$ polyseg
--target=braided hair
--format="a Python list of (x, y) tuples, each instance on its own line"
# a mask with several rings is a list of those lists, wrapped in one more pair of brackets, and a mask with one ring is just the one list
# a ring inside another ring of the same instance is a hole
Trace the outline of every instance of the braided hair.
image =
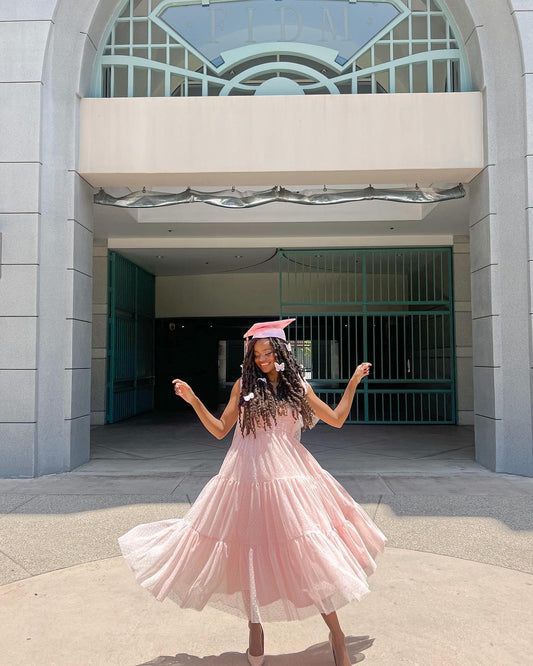
[[(265, 428), (271, 427), (272, 423), (276, 424), (276, 413), (286, 414), (289, 408), (296, 420), (301, 413), (303, 424), (303, 429), (313, 426), (313, 412), (305, 397), (305, 390), (303, 384), (303, 372), (295, 358), (288, 350), (284, 341), (278, 338), (267, 338), (272, 346), (277, 363), (285, 363), (285, 370), (279, 372), (279, 383), (275, 392), (268, 377), (255, 363), (254, 349), (257, 339), (253, 339), (249, 342), (244, 359), (239, 406), (239, 424), (243, 435), (251, 433), (255, 436), (257, 424), (261, 423)], [(243, 398), (253, 392), (253, 398), (248, 401)]]

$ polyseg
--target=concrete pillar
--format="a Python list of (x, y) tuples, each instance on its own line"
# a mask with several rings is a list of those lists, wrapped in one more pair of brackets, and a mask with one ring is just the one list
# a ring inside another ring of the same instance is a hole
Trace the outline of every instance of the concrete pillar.
[(0, 232), (2, 236), (0, 285), (0, 431), (0, 475), (5, 476), (33, 476), (36, 468), (37, 401), (38, 361), (40, 253), (39, 233), (42, 226), (39, 183), (43, 168), (41, 162), (40, 118), (42, 106), (43, 59), (52, 25), (50, 10), (33, 10), (28, 6), (13, 20), (13, 13), (2, 4), (0, 8), (0, 43), (5, 56), (0, 59), (0, 179), (2, 194), (0, 198)]
[(79, 83), (90, 79), (82, 69), (90, 51), (96, 52), (86, 32), (95, 7), (53, 0), (37, 3), (23, 0), (18, 3), (0, 3), (0, 125), (2, 132), (0, 143), (0, 231), (2, 239), (0, 302), (0, 476), (28, 477), (70, 470), (89, 459), (92, 257), (92, 188), (76, 173), (78, 108), (80, 94), (87, 94)]
[(457, 378), (457, 397), (458, 425), (474, 425), (474, 416), (472, 335), (472, 311), (470, 285), (470, 248), (468, 236), (454, 236), (453, 254), (454, 276), (453, 274), (454, 296), (455, 338)]
[[(526, 27), (521, 45), (517, 37), (517, 14), (511, 6), (525, 3), (484, 3), (479, 0), (449, 1), (449, 5), (460, 25), (471, 66), (474, 89), (483, 90), (485, 102), (486, 168), (470, 183), (470, 234), (476, 459), (492, 470), (533, 476), (533, 443), (531, 361), (531, 333), (530, 234), (527, 217), (528, 197), (531, 202), (531, 183), (527, 171), (525, 90), (524, 85), (525, 61), (533, 52), (531, 46), (524, 48), (524, 41), (531, 43), (532, 30)], [(505, 48), (494, 50), (494, 43), (505, 44)], [(466, 18), (465, 5), (470, 9), (470, 16)]]
[(104, 425), (105, 417), (107, 349), (107, 314), (108, 292), (107, 286), (108, 278), (108, 257), (107, 240), (95, 239), (93, 247), (93, 285), (92, 308), (92, 353), (91, 376), (91, 425)]

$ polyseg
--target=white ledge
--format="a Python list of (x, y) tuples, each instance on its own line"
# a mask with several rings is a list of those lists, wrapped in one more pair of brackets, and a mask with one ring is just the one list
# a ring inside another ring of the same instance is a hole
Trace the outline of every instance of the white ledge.
[(133, 188), (168, 186), (258, 185), (333, 184), (449, 183), (468, 182), (484, 168), (482, 93), (460, 93), (235, 97), (82, 99), (81, 103), (79, 172), (92, 186), (127, 186)]

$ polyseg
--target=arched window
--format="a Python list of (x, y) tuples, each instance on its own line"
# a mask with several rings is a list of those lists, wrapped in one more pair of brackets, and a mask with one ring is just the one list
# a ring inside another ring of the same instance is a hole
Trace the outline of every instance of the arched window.
[(441, 92), (470, 91), (470, 78), (463, 46), (449, 12), (436, 0), (125, 0), (111, 21), (98, 56), (93, 85), (93, 96), (101, 97), (199, 96), (273, 94), (329, 94)]

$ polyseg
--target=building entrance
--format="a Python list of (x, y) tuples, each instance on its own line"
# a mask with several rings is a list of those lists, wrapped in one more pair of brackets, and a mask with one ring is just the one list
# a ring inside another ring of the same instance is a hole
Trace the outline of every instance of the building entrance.
[[(279, 312), (267, 311), (258, 316), (208, 317), (179, 316), (154, 319), (155, 277), (113, 251), (109, 257), (109, 287), (107, 413), (108, 424), (151, 409), (179, 410), (170, 387), (171, 378), (178, 376), (190, 382), (210, 409), (226, 402), (234, 381), (239, 377), (243, 353), (242, 332), (256, 320), (295, 316), (296, 322), (286, 330), (294, 352), (316, 393), (332, 407), (337, 404), (355, 367), (365, 359), (373, 364), (371, 376), (360, 386), (347, 422), (382, 424), (457, 424), (455, 352), (452, 275), (452, 249), (447, 247), (316, 250), (283, 250), (279, 252), (279, 274), (268, 279), (269, 290), (279, 285)], [(232, 298), (248, 298), (251, 287), (243, 280)], [(194, 300), (202, 299), (198, 290)]]

